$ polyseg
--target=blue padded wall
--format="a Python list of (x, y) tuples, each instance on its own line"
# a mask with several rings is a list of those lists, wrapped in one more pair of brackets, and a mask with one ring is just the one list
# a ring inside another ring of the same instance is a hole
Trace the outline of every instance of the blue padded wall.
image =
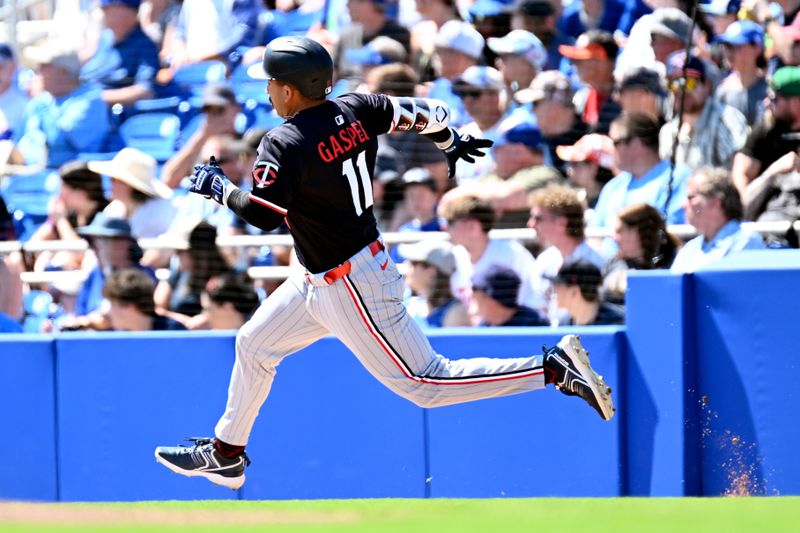
[[(621, 495), (620, 417), (605, 422), (579, 399), (565, 396), (550, 387), (532, 393), (431, 409), (428, 414), (430, 425), (430, 494), (435, 497), (603, 496)], [(615, 401), (621, 389), (619, 366), (623, 351), (623, 338), (619, 328), (597, 327), (580, 330), (541, 328), (509, 328), (503, 330), (502, 341), (497, 336), (497, 329), (470, 330), (470, 334), (434, 333), (431, 340), (435, 349), (451, 358), (483, 356), (490, 357), (517, 357), (541, 353), (542, 344), (555, 345), (566, 332), (578, 333), (590, 354), (592, 364), (616, 391)]]
[(52, 501), (58, 498), (54, 372), (54, 347), (51, 337), (16, 334), (2, 334), (0, 348), (0, 438), (3, 448), (3, 458), (0, 462), (0, 499), (14, 499)]
[(271, 392), (254, 427), (248, 450), (254, 464), (247, 471), (248, 480), (242, 491), (247, 499), (424, 497), (423, 412), (420, 408), (385, 388), (362, 367), (355, 356), (336, 338), (326, 337), (309, 347), (290, 356), (281, 363)]
[(190, 479), (173, 473), (155, 462), (153, 452), (157, 445), (176, 445), (188, 436), (209, 436), (225, 405), (227, 386), (233, 361), (233, 336), (229, 333), (120, 333), (64, 333), (56, 339), (58, 354), (58, 393), (60, 462), (60, 494), (63, 501), (117, 501), (163, 499), (227, 499), (239, 497), (235, 491), (213, 485), (202, 479)]
[(699, 391), (709, 399), (697, 414), (703, 437), (701, 445), (703, 493), (709, 495), (746, 493), (758, 495), (800, 494), (800, 457), (797, 452), (797, 444), (800, 440), (800, 393), (797, 386), (800, 381), (800, 323), (800, 250), (742, 253), (695, 275)]
[(639, 271), (631, 274), (626, 302), (628, 353), (624, 391), (628, 408), (624, 413), (626, 433), (625, 449), (627, 469), (624, 493), (637, 496), (669, 496), (696, 495), (700, 492), (697, 449), (697, 427), (686, 423), (686, 415), (694, 413), (692, 403), (698, 400), (693, 386), (696, 380), (693, 352), (694, 327), (692, 317), (690, 277), (675, 276), (666, 271)]

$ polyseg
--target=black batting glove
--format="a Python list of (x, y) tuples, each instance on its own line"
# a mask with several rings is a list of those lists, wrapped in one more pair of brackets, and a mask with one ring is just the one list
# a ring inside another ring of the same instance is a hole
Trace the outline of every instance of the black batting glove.
[(476, 157), (482, 157), (487, 155), (479, 150), (489, 148), (495, 143), (488, 139), (474, 137), (468, 134), (459, 134), (453, 129), (453, 140), (452, 144), (443, 150), (447, 157), (449, 166), (449, 178), (454, 178), (456, 173), (456, 163), (460, 158), (470, 163), (474, 163)]

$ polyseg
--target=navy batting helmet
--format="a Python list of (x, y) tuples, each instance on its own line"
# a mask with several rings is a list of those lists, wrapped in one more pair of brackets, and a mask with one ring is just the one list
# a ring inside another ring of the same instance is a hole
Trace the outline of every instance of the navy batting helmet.
[(292, 36), (287, 36), (274, 39), (266, 47), (261, 65), (253, 65), (247, 70), (250, 76), (257, 79), (273, 79), (277, 81), (290, 84), (297, 88), (303, 95), (309, 98), (323, 98), (331, 91), (333, 76), (333, 63), (330, 55), (324, 47), (317, 42), (306, 37)]

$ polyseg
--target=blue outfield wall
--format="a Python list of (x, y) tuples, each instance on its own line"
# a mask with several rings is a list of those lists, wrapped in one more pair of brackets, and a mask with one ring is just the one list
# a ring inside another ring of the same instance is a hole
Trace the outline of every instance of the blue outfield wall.
[(229, 332), (69, 333), (57, 337), (17, 335), (0, 336), (0, 401), (4, 416), (0, 439), (13, 448), (0, 463), (0, 499), (84, 501), (223, 498), (269, 499), (387, 497), (469, 497), (645, 495), (800, 494), (800, 460), (793, 449), (800, 436), (799, 357), (800, 251), (748, 253), (694, 275), (674, 276), (666, 272), (643, 272), (630, 276), (627, 327), (564, 329), (536, 328), (432, 331), (432, 346), (448, 357), (529, 355), (555, 343), (565, 332), (580, 333), (596, 367), (613, 387), (619, 415), (608, 424), (579, 401), (548, 389), (527, 394), (434, 409), (422, 409), (384, 389), (335, 338), (325, 338), (281, 363), (273, 390), (256, 424), (248, 450), (253, 462), (244, 488), (236, 492), (169, 472), (152, 458), (155, 445), (176, 445), (186, 436), (209, 436), (224, 407), (233, 357), (234, 336)]

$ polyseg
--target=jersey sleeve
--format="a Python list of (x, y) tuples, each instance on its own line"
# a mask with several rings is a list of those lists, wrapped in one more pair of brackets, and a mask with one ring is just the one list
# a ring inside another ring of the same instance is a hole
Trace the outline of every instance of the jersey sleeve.
[(283, 142), (267, 133), (262, 140), (258, 150), (258, 156), (251, 173), (252, 186), (250, 194), (250, 200), (282, 216), (286, 215), (292, 200), (292, 177), (298, 174), (292, 170), (292, 165), (286, 156), (287, 152)]
[(387, 133), (391, 131), (394, 114), (394, 109), (387, 95), (377, 94), (349, 93), (342, 96), (337, 99), (354, 110), (364, 126), (367, 133), (372, 137)]

